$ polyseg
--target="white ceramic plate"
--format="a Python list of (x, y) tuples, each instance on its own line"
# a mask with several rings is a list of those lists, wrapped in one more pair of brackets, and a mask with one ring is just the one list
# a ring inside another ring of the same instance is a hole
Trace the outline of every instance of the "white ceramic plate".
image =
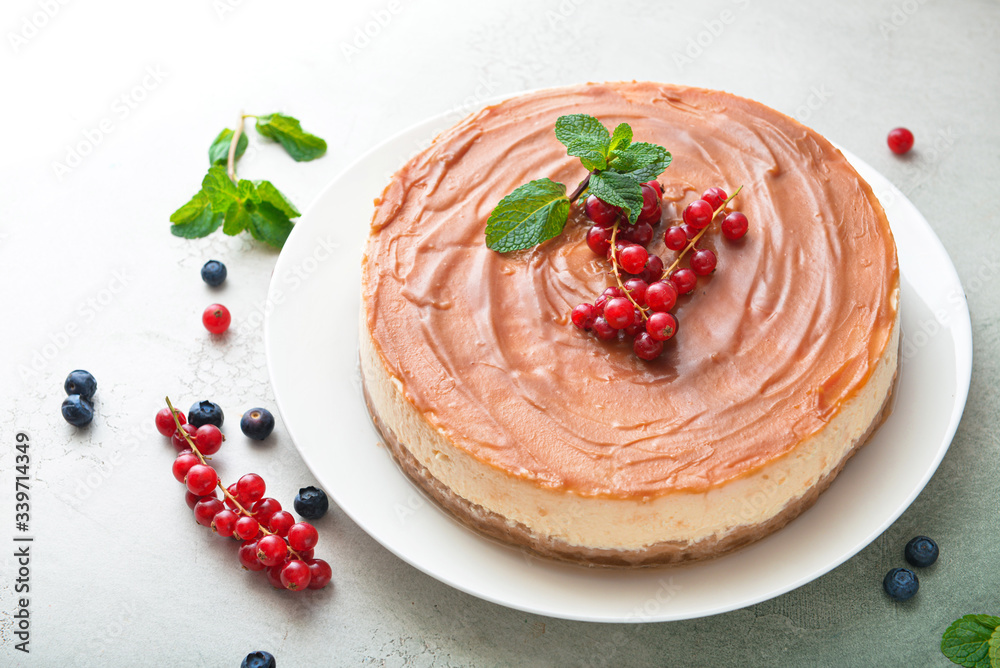
[(946, 251), (918, 210), (880, 174), (854, 156), (846, 154), (884, 203), (897, 242), (902, 276), (902, 341), (901, 376), (893, 415), (809, 511), (767, 539), (717, 560), (675, 568), (629, 571), (591, 569), (548, 562), (479, 537), (436, 508), (408, 481), (379, 444), (363, 403), (358, 366), (360, 260), (374, 201), (397, 168), (453, 120), (441, 116), (418, 125), (377, 146), (333, 181), (300, 219), (278, 259), (269, 292), (272, 308), (264, 326), (269, 369), (281, 415), (301, 455), (325, 490), (358, 525), (389, 550), (418, 569), (464, 592), (511, 608), (559, 618), (604, 622), (668, 621), (707, 616), (747, 606), (788, 592), (826, 573), (865, 547), (895, 521), (923, 489), (945, 454), (962, 415), (970, 382), (972, 348), (970, 318), (962, 287)]

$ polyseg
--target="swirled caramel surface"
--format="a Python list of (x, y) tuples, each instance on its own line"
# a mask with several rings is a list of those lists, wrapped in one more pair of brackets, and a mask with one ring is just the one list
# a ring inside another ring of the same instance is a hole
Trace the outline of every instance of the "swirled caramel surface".
[[(447, 131), (397, 173), (377, 203), (363, 268), (363, 295), (368, 327), (382, 360), (404, 394), (435, 428), (479, 461), (542, 486), (588, 496), (643, 498), (680, 490), (703, 491), (749, 473), (790, 452), (821, 429), (866, 382), (887, 345), (896, 316), (898, 275), (894, 243), (885, 216), (867, 184), (828, 141), (795, 121), (759, 103), (720, 92), (650, 83), (617, 83), (560, 88), (519, 97), (478, 112)], [(555, 119), (568, 113), (590, 113), (610, 128), (624, 121), (632, 126), (635, 140), (664, 145), (674, 160), (660, 178), (665, 190), (663, 218), (651, 248), (669, 265), (675, 254), (663, 247), (662, 232), (707, 187), (745, 188), (730, 206), (748, 215), (751, 231), (735, 244), (710, 231), (703, 245), (718, 253), (718, 269), (677, 302), (678, 334), (652, 364), (636, 358), (629, 343), (604, 343), (572, 326), (568, 315), (575, 304), (591, 301), (612, 282), (607, 261), (592, 254), (585, 242), (587, 222), (575, 205), (563, 235), (534, 249), (503, 255), (485, 247), (484, 226), (496, 202), (516, 187), (544, 175), (574, 188), (586, 171), (553, 136)]]

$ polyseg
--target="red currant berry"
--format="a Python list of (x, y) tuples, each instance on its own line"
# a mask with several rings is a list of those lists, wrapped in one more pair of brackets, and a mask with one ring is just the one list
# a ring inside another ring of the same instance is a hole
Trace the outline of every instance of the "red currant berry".
[(727, 199), (728, 195), (723, 189), (716, 187), (711, 187), (704, 192), (701, 199), (707, 202), (714, 211), (719, 209)]
[(735, 211), (728, 214), (723, 221), (721, 227), (724, 236), (730, 240), (737, 240), (744, 236), (748, 229), (748, 219), (743, 213)]
[(700, 230), (686, 223), (682, 223), (681, 228), (684, 232), (689, 242), (696, 237)]
[(241, 545), (238, 555), (241, 565), (246, 569), (252, 571), (259, 571), (264, 570), (265, 566), (260, 561), (257, 555), (258, 542), (255, 540), (248, 540)]
[(677, 291), (679, 295), (684, 295), (692, 291), (695, 287), (697, 283), (697, 275), (691, 269), (683, 268), (675, 271), (671, 274), (670, 279)]
[(688, 237), (683, 228), (679, 226), (672, 226), (667, 229), (664, 236), (665, 243), (668, 249), (675, 251), (679, 251), (686, 247), (689, 241)]
[(244, 475), (240, 478), (237, 484), (238, 495), (236, 495), (240, 502), (247, 505), (252, 504), (263, 498), (266, 487), (264, 480), (257, 474), (252, 473)]
[[(163, 436), (170, 437), (174, 434), (177, 428), (169, 409), (164, 407), (156, 415), (155, 420), (156, 428)], [(185, 414), (177, 410), (177, 417), (182, 426), (186, 422)]]
[(592, 328), (599, 340), (608, 341), (617, 338), (618, 331), (609, 324), (604, 316), (599, 316), (595, 321)]
[(310, 577), (309, 589), (322, 589), (332, 580), (332, 569), (328, 563), (321, 559), (307, 559), (306, 562), (309, 567), (311, 579)]
[(648, 284), (658, 280), (662, 277), (664, 267), (662, 259), (656, 255), (650, 255), (646, 266), (639, 275), (639, 277)]
[(267, 579), (272, 586), (277, 589), (284, 589), (284, 587), (280, 580), (280, 573), (284, 566), (287, 560), (283, 560), (282, 562), (272, 567), (267, 567), (265, 572)]
[(224, 509), (217, 513), (212, 520), (211, 525), (214, 531), (219, 535), (223, 537), (233, 537), (235, 526), (239, 518), (232, 510)]
[(312, 524), (305, 522), (300, 522), (293, 525), (288, 529), (287, 534), (288, 543), (291, 548), (297, 552), (309, 550), (314, 548), (318, 541), (318, 532)]
[(267, 535), (259, 540), (257, 546), (257, 556), (261, 563), (267, 566), (274, 566), (284, 561), (287, 556), (287, 545), (283, 537), (272, 535)]
[(905, 128), (896, 128), (889, 132), (887, 139), (888, 145), (891, 151), (897, 154), (904, 154), (912, 148), (914, 141), (914, 137), (911, 131)]
[(214, 492), (209, 495), (195, 495), (188, 491), (185, 494), (185, 501), (189, 508), (193, 509), (199, 500), (209, 498), (217, 498)]
[(230, 313), (226, 307), (220, 304), (212, 304), (205, 309), (202, 316), (203, 324), (208, 331), (214, 334), (222, 334), (229, 328), (231, 321), (231, 317)]
[(238, 484), (234, 483), (229, 485), (226, 490), (229, 494), (224, 495), (223, 502), (229, 507), (235, 510), (237, 507), (238, 498), (235, 501), (233, 497), (238, 497), (237, 485)]
[(658, 197), (661, 198), (663, 197), (663, 187), (659, 182), (654, 180), (643, 184), (644, 186), (648, 186), (654, 189)]
[(635, 338), (633, 344), (633, 349), (635, 353), (639, 358), (647, 361), (651, 361), (660, 355), (663, 349), (663, 342), (655, 339), (645, 331), (641, 331)]
[(290, 528), (296, 523), (293, 515), (286, 511), (282, 510), (274, 513), (268, 521), (268, 527), (271, 532), (282, 537), (286, 537)]
[(605, 289), (601, 295), (595, 300), (595, 309), (598, 315), (602, 315), (607, 302), (611, 299), (624, 296), (624, 293), (616, 286), (612, 286)]
[(219, 479), (215, 470), (210, 466), (198, 463), (190, 467), (185, 478), (185, 483), (189, 492), (201, 496), (211, 494), (218, 483)]
[(698, 249), (692, 255), (690, 259), (690, 265), (695, 274), (699, 276), (706, 276), (710, 274), (715, 270), (717, 263), (717, 259), (715, 253), (708, 249)]
[(307, 561), (313, 558), (314, 554), (314, 549), (309, 549), (307, 550), (303, 550), (297, 551), (300, 557), (303, 561)]
[(651, 337), (658, 341), (666, 341), (673, 337), (677, 329), (677, 323), (676, 319), (672, 314), (664, 312), (656, 312), (651, 315), (646, 323), (646, 330)]
[(173, 475), (178, 481), (183, 483), (190, 468), (197, 464), (201, 464), (199, 458), (191, 452), (187, 452), (179, 454), (173, 463), (172, 470)]
[(634, 274), (640, 273), (644, 268), (648, 259), (648, 253), (645, 248), (636, 244), (631, 244), (620, 251), (619, 262), (621, 266), (627, 273)]
[(683, 221), (697, 230), (701, 230), (710, 224), (714, 213), (714, 208), (704, 200), (700, 199), (694, 201), (687, 205), (683, 212)]
[(652, 186), (647, 184), (642, 184), (643, 203), (642, 208), (638, 218), (638, 222), (655, 223), (659, 222), (661, 214), (661, 203), (660, 196)]
[(578, 305), (572, 310), (571, 317), (573, 324), (577, 327), (583, 330), (588, 330), (593, 324), (594, 319), (598, 316), (595, 307), (588, 303), (583, 303)]
[(621, 231), (621, 237), (625, 240), (639, 245), (645, 247), (652, 241), (654, 234), (652, 226), (647, 222), (643, 222), (640, 218), (640, 221), (633, 225), (624, 225)]
[(644, 329), (645, 327), (642, 314), (638, 309), (635, 309), (632, 323), (623, 330), (627, 336), (633, 337)]
[(196, 521), (203, 526), (210, 527), (215, 515), (224, 509), (223, 503), (216, 498), (208, 497), (200, 500), (195, 504), (194, 513)]
[(606, 256), (610, 249), (610, 245), (612, 230), (595, 225), (588, 230), (587, 237), (587, 244), (592, 251), (599, 256)]
[(620, 208), (608, 204), (594, 196), (590, 195), (586, 200), (584, 206), (585, 213), (590, 220), (602, 227), (612, 227), (620, 212)]
[(194, 438), (195, 443), (202, 455), (211, 455), (217, 453), (221, 447), (224, 437), (219, 428), (211, 424), (206, 424), (197, 428)]
[(615, 329), (623, 329), (629, 326), (634, 320), (634, 307), (628, 299), (623, 297), (617, 297), (610, 300), (605, 307), (604, 313), (604, 317), (609, 325)]
[(175, 430), (170, 441), (178, 452), (191, 449), (189, 442), (181, 434), (182, 431), (193, 440), (197, 430), (197, 428), (189, 424), (183, 424), (180, 430)]
[(285, 564), (280, 573), (280, 580), (285, 589), (295, 591), (299, 591), (308, 588), (311, 576), (309, 566), (299, 559), (294, 559)]
[(657, 281), (650, 285), (646, 292), (646, 303), (653, 311), (660, 312), (666, 312), (673, 308), (676, 302), (678, 294), (676, 287), (671, 281)]
[(282, 509), (280, 503), (276, 500), (269, 497), (265, 497), (253, 505), (252, 513), (261, 525), (266, 526), (268, 525), (273, 515)]
[(236, 535), (243, 540), (250, 540), (256, 538), (260, 530), (260, 526), (256, 519), (244, 516), (238, 519), (234, 528)]
[(640, 278), (633, 278), (628, 280), (624, 283), (625, 289), (632, 300), (641, 306), (645, 306), (645, 296), (648, 286), (646, 282)]

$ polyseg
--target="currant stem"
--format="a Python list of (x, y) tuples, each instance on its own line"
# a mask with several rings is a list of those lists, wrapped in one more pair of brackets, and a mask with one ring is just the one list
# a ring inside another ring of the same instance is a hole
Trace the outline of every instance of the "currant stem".
[(590, 172), (580, 183), (577, 187), (569, 197), (570, 204), (571, 203), (575, 202), (579, 197), (587, 188), (589, 184), (590, 179), (594, 172)]
[(714, 222), (719, 213), (724, 210), (728, 203), (738, 195), (743, 186), (741, 185), (737, 190), (724, 201), (713, 213), (710, 224), (698, 232), (690, 241), (684, 249), (683, 248), (674, 261), (664, 273), (665, 276), (669, 277), (671, 273), (679, 264), (687, 252), (691, 250), (705, 233), (711, 226), (711, 222)]
[(616, 253), (616, 246), (615, 246), (617, 234), (619, 227), (619, 220), (616, 220), (612, 228), (611, 245), (611, 253), (610, 258), (614, 275), (619, 288), (639, 312), (643, 320), (649, 320), (646, 311), (647, 309), (636, 302), (626, 288), (621, 280)]
[(236, 158), (235, 155), (240, 137), (243, 133), (244, 127), (244, 122), (246, 118), (258, 118), (254, 115), (241, 113), (239, 121), (232, 137), (228, 153), (227, 162), (227, 173), (229, 177), (234, 184), (238, 184), (238, 180), (235, 167)]
[[(182, 429), (177, 413), (168, 397), (164, 398), (173, 418), (178, 431), (184, 438), (202, 464), (206, 464), (206, 458), (201, 454), (190, 435)], [(229, 492), (220, 479), (216, 484), (222, 491), (225, 497), (231, 499), (236, 509), (244, 516), (253, 518), (253, 514), (244, 508), (238, 500)], [(274, 535), (274, 534), (258, 522), (259, 530), (266, 535)], [(298, 560), (302, 557), (289, 545), (287, 548), (290, 553), (294, 555)]]

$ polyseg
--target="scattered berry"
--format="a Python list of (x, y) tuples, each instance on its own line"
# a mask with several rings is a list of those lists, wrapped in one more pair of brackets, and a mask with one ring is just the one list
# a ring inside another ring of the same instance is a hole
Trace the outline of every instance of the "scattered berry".
[(610, 205), (599, 199), (595, 195), (590, 195), (586, 200), (584, 206), (584, 211), (588, 218), (596, 224), (602, 227), (611, 227), (618, 218), (621, 210), (617, 207)]
[(656, 341), (665, 341), (670, 339), (676, 334), (677, 328), (677, 320), (672, 314), (664, 312), (655, 312), (649, 318), (646, 323), (646, 329), (649, 335)]
[(224, 510), (224, 506), (222, 502), (216, 498), (208, 497), (200, 500), (195, 504), (194, 513), (196, 521), (201, 525), (206, 527), (210, 527), (214, 518), (220, 511)]
[(203, 265), (201, 272), (201, 277), (205, 283), (212, 287), (218, 287), (227, 279), (227, 270), (225, 266), (222, 262), (215, 260), (210, 260)]
[(309, 567), (311, 578), (310, 577), (309, 589), (321, 589), (327, 585), (332, 579), (332, 569), (328, 563), (321, 559), (314, 559), (310, 558), (305, 560)]
[(927, 567), (935, 563), (939, 555), (939, 549), (935, 541), (925, 536), (917, 536), (909, 541), (905, 547), (904, 554), (906, 561), (913, 566), (918, 567)]
[(188, 490), (193, 494), (201, 496), (207, 495), (213, 492), (219, 481), (219, 479), (215, 469), (210, 466), (200, 463), (190, 467), (184, 481)]
[(703, 229), (711, 223), (715, 209), (705, 200), (700, 199), (694, 201), (687, 205), (683, 212), (683, 219), (686, 224), (697, 230)]
[(291, 513), (281, 510), (274, 513), (270, 518), (268, 522), (268, 529), (273, 533), (283, 538), (287, 536), (289, 530), (295, 523), (294, 517)]
[(237, 484), (237, 497), (243, 505), (251, 505), (263, 498), (266, 488), (264, 480), (257, 474), (251, 473), (245, 475), (240, 478)]
[(633, 348), (634, 352), (639, 358), (647, 361), (651, 361), (660, 355), (663, 349), (663, 342), (655, 339), (647, 332), (643, 331), (638, 334), (634, 339)]
[(680, 251), (688, 244), (689, 240), (687, 235), (682, 227), (678, 226), (672, 226), (666, 230), (664, 237), (665, 243), (668, 249), (675, 251)]
[(93, 419), (93, 407), (88, 401), (77, 394), (71, 394), (62, 402), (61, 411), (63, 418), (70, 424), (77, 427), (83, 427), (89, 424)]
[(284, 561), (287, 556), (288, 548), (286, 542), (282, 537), (274, 535), (267, 535), (259, 540), (257, 546), (257, 556), (261, 563), (267, 566), (274, 566)]
[(897, 154), (905, 154), (912, 148), (914, 141), (914, 137), (911, 131), (905, 128), (900, 127), (890, 131), (887, 138), (888, 145), (891, 151)]
[(222, 427), (224, 420), (224, 413), (219, 405), (207, 400), (203, 400), (192, 405), (189, 411), (188, 416), (189, 423), (196, 427), (200, 427), (206, 424), (211, 424), (219, 428)]
[(699, 276), (706, 276), (712, 273), (716, 269), (717, 259), (715, 253), (708, 249), (698, 249), (692, 254), (689, 264), (694, 273)]
[(196, 446), (202, 455), (212, 455), (218, 452), (221, 447), (224, 437), (219, 428), (212, 424), (205, 424), (197, 428), (194, 437)]
[(78, 395), (83, 399), (89, 402), (92, 400), (97, 388), (96, 380), (90, 372), (83, 370), (73, 370), (67, 377), (64, 383), (64, 388), (67, 395)]
[(737, 240), (743, 237), (746, 233), (748, 229), (748, 219), (742, 212), (730, 212), (724, 219), (721, 225), (723, 234), (728, 240)]
[(288, 529), (287, 534), (288, 543), (291, 548), (297, 552), (301, 552), (312, 549), (316, 546), (319, 537), (318, 532), (314, 526), (306, 522), (300, 522), (294, 524)]
[(571, 319), (574, 325), (582, 330), (586, 330), (591, 327), (596, 316), (596, 310), (593, 305), (587, 303), (583, 303), (576, 306), (571, 313)]
[(680, 296), (689, 293), (696, 287), (697, 281), (697, 276), (691, 269), (685, 268), (675, 270), (671, 275), (670, 279)]
[(263, 651), (258, 651), (248, 654), (241, 664), (241, 668), (276, 668), (276, 663), (274, 658), (270, 653)]
[(652, 283), (646, 291), (645, 296), (647, 306), (654, 311), (661, 312), (666, 312), (672, 309), (676, 302), (678, 294), (677, 290), (672, 281), (660, 281)]
[(240, 426), (243, 433), (248, 437), (255, 440), (265, 440), (272, 432), (275, 425), (275, 421), (273, 415), (266, 409), (257, 407), (250, 409), (244, 413), (241, 419)]
[(886, 575), (883, 581), (883, 587), (887, 594), (893, 599), (897, 601), (904, 601), (910, 599), (917, 593), (919, 586), (919, 582), (917, 577), (913, 571), (903, 568), (893, 568)]
[(725, 191), (718, 187), (710, 187), (702, 195), (701, 199), (707, 202), (714, 211), (720, 208), (728, 197)]
[[(157, 430), (164, 436), (171, 437), (177, 429), (169, 408), (163, 408), (156, 414), (155, 421)], [(182, 426), (186, 422), (185, 416), (181, 411), (176, 411), (177, 417)]]
[(231, 321), (231, 315), (227, 308), (220, 304), (212, 304), (205, 309), (202, 316), (203, 324), (207, 330), (213, 334), (222, 334), (229, 328)]
[(182, 424), (181, 429), (179, 430), (175, 430), (171, 439), (172, 444), (179, 453), (190, 449), (190, 444), (184, 435), (186, 435), (193, 440), (197, 432), (197, 428), (191, 424)]
[(302, 561), (297, 559), (293, 559), (285, 564), (280, 573), (280, 579), (283, 586), (287, 589), (294, 591), (302, 590), (308, 588), (311, 576), (309, 566)]

